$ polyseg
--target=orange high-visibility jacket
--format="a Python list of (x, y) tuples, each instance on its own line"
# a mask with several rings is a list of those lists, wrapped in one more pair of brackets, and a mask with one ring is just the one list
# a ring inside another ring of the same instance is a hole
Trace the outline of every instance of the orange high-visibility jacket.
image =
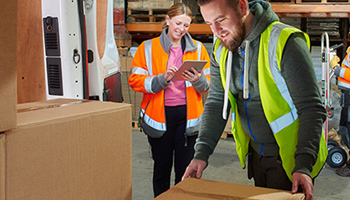
[[(129, 77), (129, 84), (133, 90), (143, 93), (143, 98), (141, 102), (140, 116), (142, 121), (142, 126), (146, 134), (155, 137), (161, 137), (166, 131), (165, 109), (164, 100), (164, 89), (170, 84), (166, 82), (163, 75), (166, 72), (170, 48), (172, 44), (166, 34), (168, 28), (165, 28), (160, 37), (158, 37), (142, 42), (135, 53), (131, 67), (131, 73)], [(193, 135), (197, 133), (199, 129), (199, 125), (203, 109), (202, 94), (208, 91), (210, 82), (210, 59), (206, 49), (202, 43), (191, 38), (191, 37), (188, 33), (182, 37), (182, 47), (184, 51), (183, 60), (207, 60), (208, 62), (203, 69), (201, 78), (196, 82), (192, 83), (188, 81), (184, 81), (186, 88), (187, 113), (186, 135)]]
[(339, 89), (345, 89), (349, 90), (350, 88), (350, 56), (350, 52), (347, 54), (342, 62), (341, 67), (340, 73), (338, 77), (338, 85)]

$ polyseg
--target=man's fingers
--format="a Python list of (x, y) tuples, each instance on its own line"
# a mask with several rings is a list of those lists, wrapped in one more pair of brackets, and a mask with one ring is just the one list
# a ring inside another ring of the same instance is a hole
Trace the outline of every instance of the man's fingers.
[(196, 176), (194, 176), (198, 179), (200, 179), (202, 175), (202, 172), (200, 171), (196, 171)]
[(297, 181), (293, 181), (292, 188), (292, 194), (293, 194), (297, 193), (298, 189), (298, 185)]
[(193, 167), (191, 165), (187, 167), (185, 172), (182, 178), (183, 181), (185, 178), (192, 177), (196, 177), (196, 173), (197, 171), (191, 168)]
[(190, 175), (189, 177), (193, 177), (192, 178), (196, 177), (197, 171), (193, 171)]

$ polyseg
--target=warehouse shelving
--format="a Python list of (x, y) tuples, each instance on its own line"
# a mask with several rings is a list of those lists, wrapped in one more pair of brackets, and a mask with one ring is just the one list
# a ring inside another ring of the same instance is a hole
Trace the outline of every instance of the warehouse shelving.
[[(276, 13), (280, 17), (306, 18), (308, 17), (321, 18), (350, 18), (350, 4), (308, 4), (304, 3), (300, 4), (275, 3), (274, 3), (271, 3), (272, 8)], [(148, 24), (140, 23), (125, 23), (127, 30), (131, 33), (154, 33), (161, 32), (161, 28), (159, 23), (146, 23)], [(212, 34), (210, 28), (205, 24), (195, 24), (197, 23), (191, 25), (190, 34)]]
[[(350, 4), (350, 0), (312, 0), (302, 1), (302, 0), (278, 1), (270, 0), (272, 8), (277, 15), (281, 18), (301, 18), (301, 29), (306, 32), (306, 18), (335, 18), (339, 19), (339, 37), (331, 38), (331, 43), (344, 43), (346, 47), (350, 45), (349, 32)], [(157, 34), (161, 33), (162, 29), (159, 22), (139, 23), (132, 23), (126, 22), (125, 26), (128, 31), (133, 37), (133, 39), (144, 40), (153, 37)], [(201, 37), (204, 41), (207, 37), (211, 38), (212, 33), (209, 26), (203, 23), (192, 23), (188, 32), (196, 37)], [(311, 40), (312, 44), (317, 44), (320, 40), (320, 36), (311, 35)], [(340, 56), (344, 54), (341, 48), (340, 50)], [(147, 33), (151, 34), (148, 37)]]

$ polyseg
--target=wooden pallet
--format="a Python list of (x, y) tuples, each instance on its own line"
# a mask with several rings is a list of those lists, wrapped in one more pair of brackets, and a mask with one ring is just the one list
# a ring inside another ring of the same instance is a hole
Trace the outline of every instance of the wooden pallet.
[(267, 0), (268, 2), (273, 3), (284, 3), (301, 4), (306, 3), (315, 4), (319, 3), (324, 4), (332, 4), (337, 3), (335, 4), (341, 3), (339, 4), (346, 3), (350, 3), (350, 0)]
[(141, 129), (141, 125), (140, 124), (138, 121), (132, 121), (132, 128), (135, 129)]
[(167, 12), (168, 12), (168, 8), (128, 8), (127, 13), (127, 18), (128, 23), (139, 22), (145, 22), (149, 23), (150, 22), (159, 22), (163, 21), (165, 17)]
[(233, 137), (232, 133), (230, 132), (224, 131), (221, 136), (221, 139), (228, 139)]
[(131, 56), (131, 54), (128, 47), (118, 47), (117, 50), (118, 48), (118, 52), (120, 56)]

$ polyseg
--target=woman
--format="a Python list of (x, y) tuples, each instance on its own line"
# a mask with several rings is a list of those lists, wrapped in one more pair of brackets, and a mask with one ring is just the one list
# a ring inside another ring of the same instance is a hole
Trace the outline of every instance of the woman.
[[(163, 31), (160, 36), (143, 42), (135, 53), (131, 68), (131, 74), (129, 78), (129, 83), (132, 89), (143, 94), (140, 113), (141, 124), (151, 146), (152, 156), (154, 161), (153, 176), (153, 188), (155, 197), (170, 188), (170, 178), (174, 157), (175, 184), (181, 181), (181, 178), (187, 166), (193, 158), (195, 141), (197, 137), (201, 115), (203, 111), (203, 104), (201, 95), (208, 91), (210, 82), (209, 57), (204, 45), (200, 42), (192, 39), (188, 31), (192, 18), (192, 12), (184, 3), (177, 3), (172, 6), (167, 13), (165, 21), (163, 25)], [(183, 72), (182, 76), (186, 81), (172, 81), (172, 78), (185, 60), (206, 60), (208, 62), (200, 72), (192, 68)]]

